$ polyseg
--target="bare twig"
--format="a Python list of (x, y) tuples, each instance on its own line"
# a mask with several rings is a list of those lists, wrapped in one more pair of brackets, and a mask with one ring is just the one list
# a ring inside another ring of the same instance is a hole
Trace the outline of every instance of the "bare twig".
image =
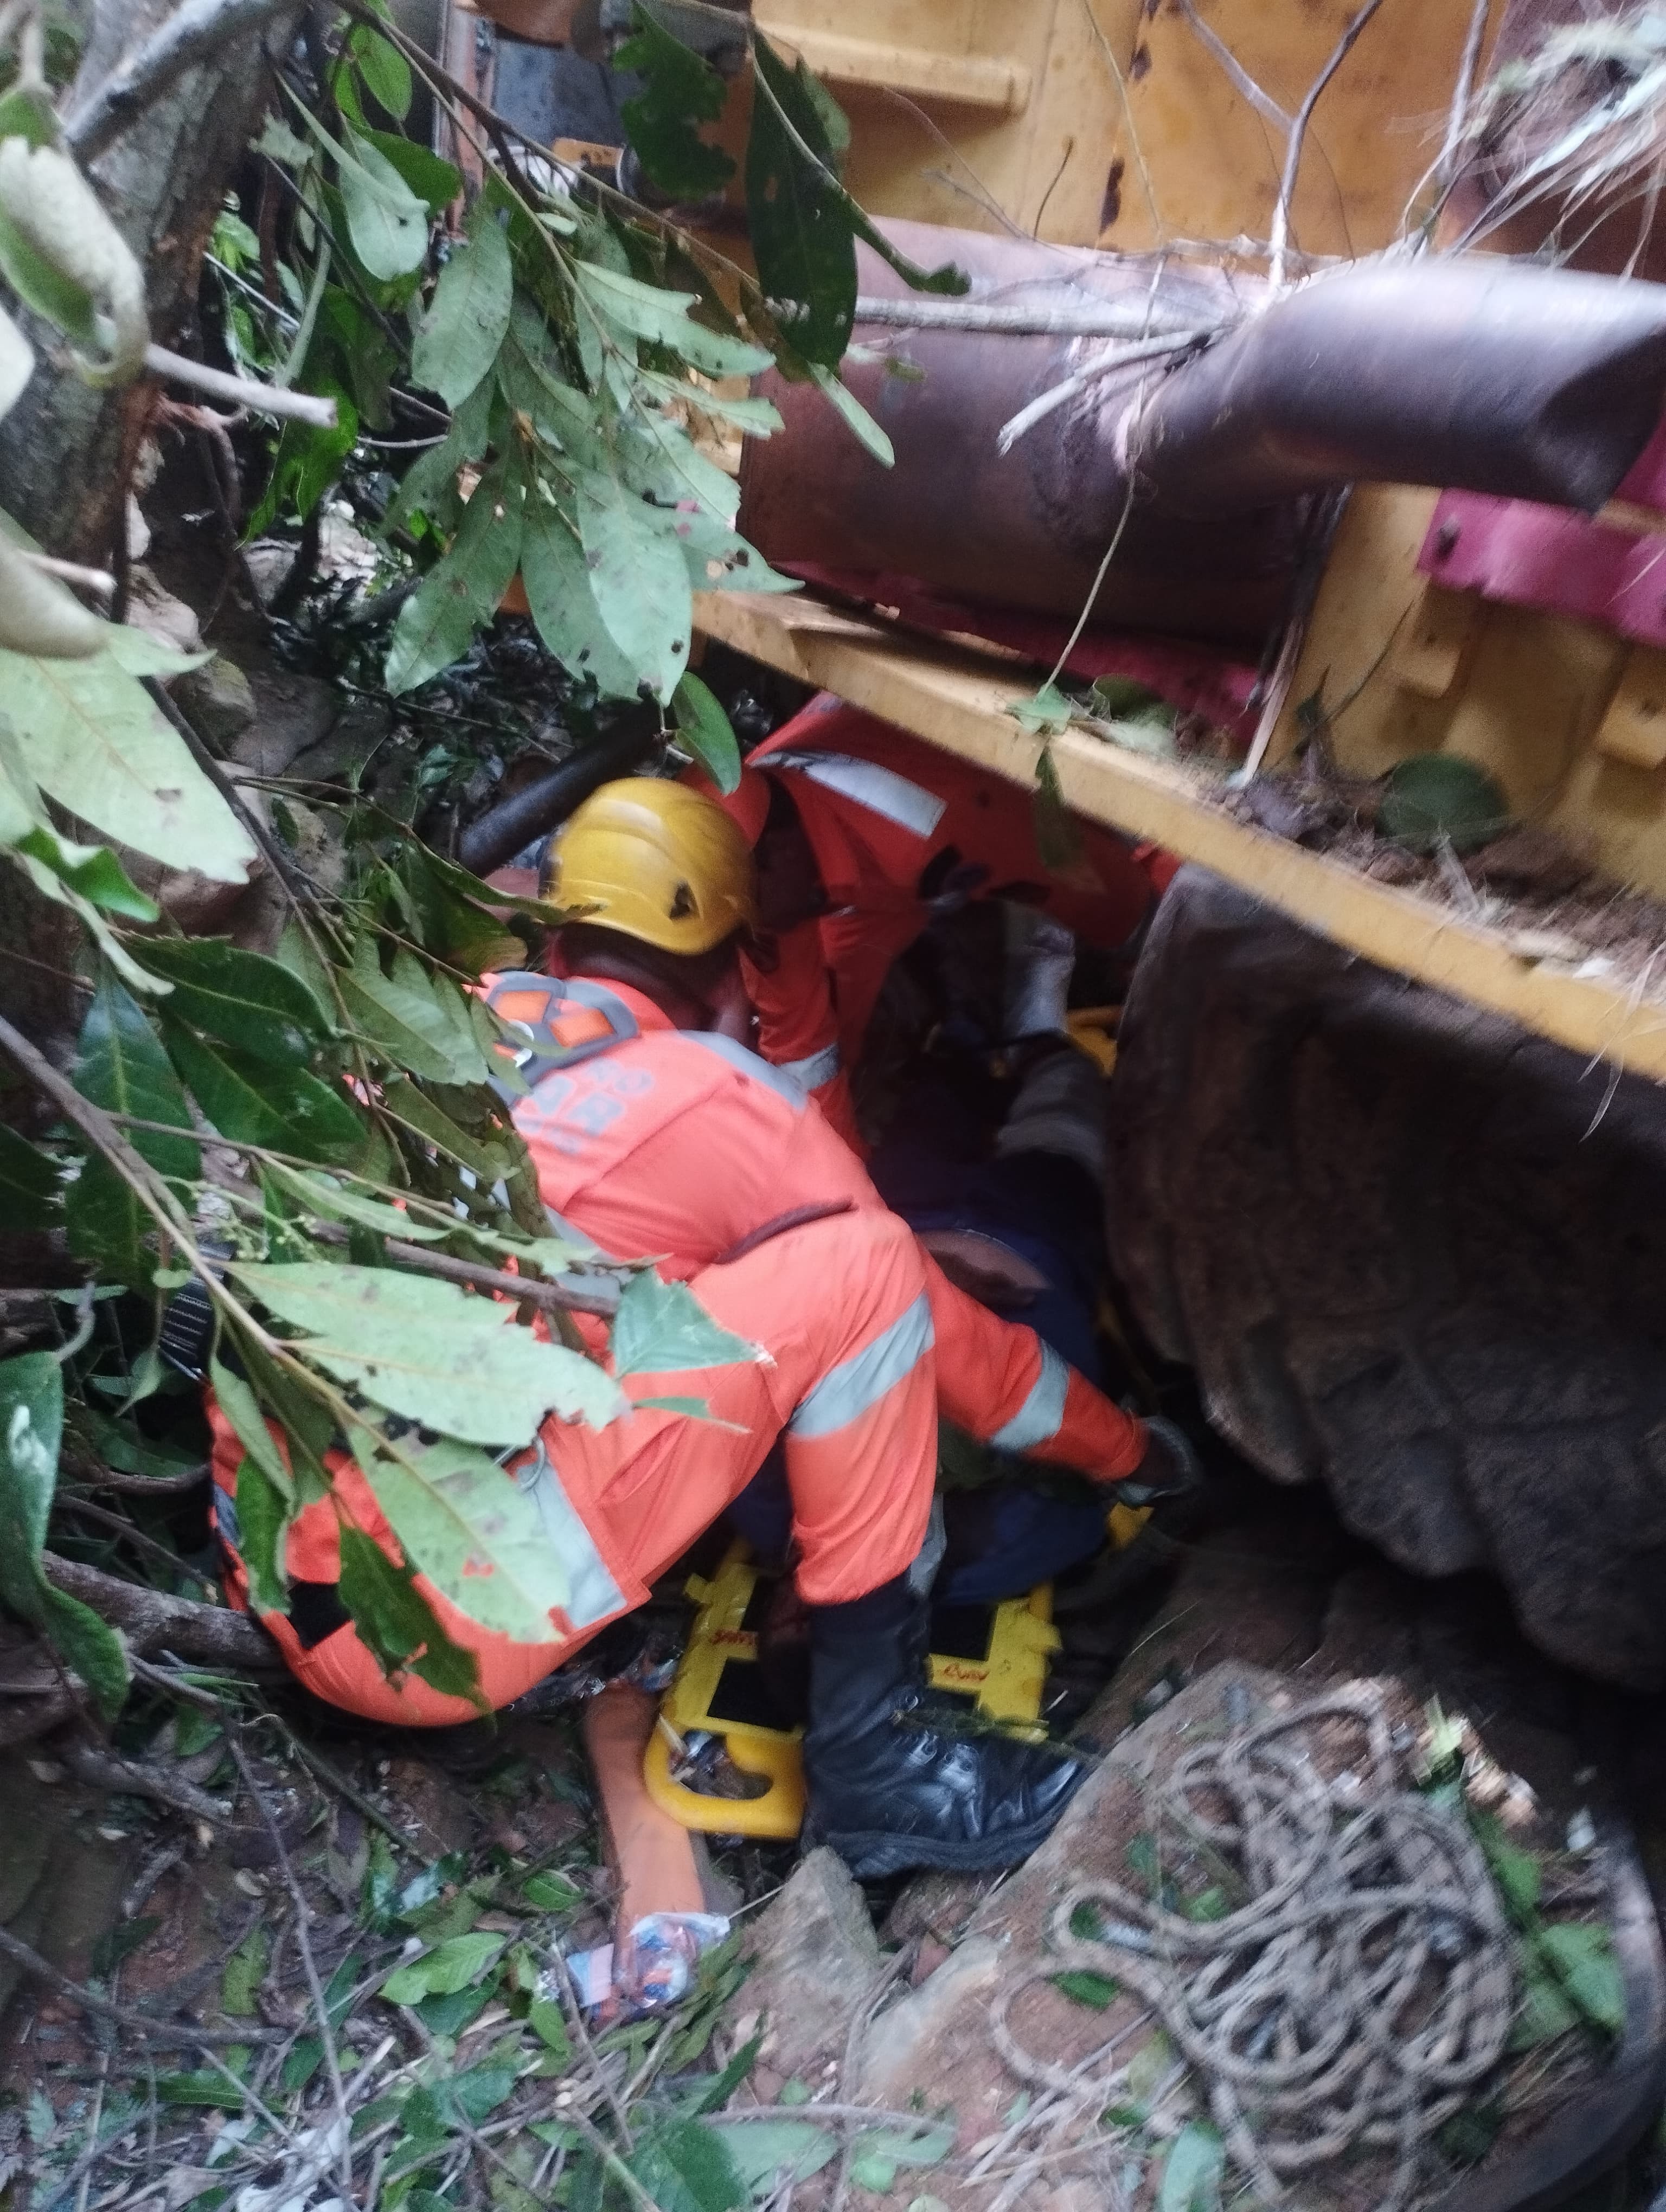
[(1176, 5), (1199, 41), (1209, 52), (1241, 94), (1263, 117), (1287, 137), (1293, 119), (1278, 106), (1244, 68), (1218, 33), (1196, 14), (1192, 0), (1176, 0)]
[(60, 1495), (55, 1502), (64, 1510), (106, 1528), (169, 1570), (186, 1575), (204, 1589), (214, 1589), (216, 1586), (212, 1577), (188, 1563), (177, 1553), (133, 1525), (132, 1522), (89, 1499)]
[(294, 5), (294, 0), (185, 0), (151, 36), (123, 60), (70, 118), (64, 130), (68, 144), (82, 164), (90, 163), (113, 142), (137, 116), (186, 70), (208, 58), (230, 40), (263, 28), (274, 17)]
[(216, 1826), (228, 1819), (228, 1804), (211, 1796), (185, 1779), (150, 1763), (126, 1759), (85, 1743), (67, 1746), (61, 1755), (75, 1778), (95, 1789), (145, 1798), (183, 1812), (198, 1820)]
[(309, 886), (244, 796), (156, 678), (141, 678), (155, 704), (185, 742), (198, 765), (252, 836), (291, 902), (297, 906), (310, 895)]
[(558, 1955), (552, 1961), (554, 1976), (573, 2034), (593, 2075), (608, 2102), (624, 2149), (628, 2155), (634, 2146), (623, 2106), (599, 2063), (583, 2017), (583, 2012), (564, 1957)]
[(291, 391), (217, 370), (154, 343), (145, 349), (144, 366), (150, 374), (166, 380), (184, 384), (225, 401), (277, 418), (295, 419), (326, 430), (338, 427), (335, 399)]
[(209, 2029), (194, 2023), (167, 2021), (114, 2002), (73, 1981), (3, 1927), (0, 1925), (0, 1955), (9, 1959), (27, 1974), (50, 1987), (93, 2016), (111, 2021), (115, 2025), (180, 2047), (204, 2049), (270, 2042), (279, 2039), (277, 2031), (264, 2031), (245, 2024), (228, 2030)]
[(1382, 4), (1382, 0), (1366, 0), (1347, 28), (1316, 78), (1311, 83), (1288, 128), (1285, 163), (1269, 234), (1269, 281), (1275, 292), (1284, 285), (1288, 252), (1290, 214), (1307, 130), (1319, 99), (1363, 31)]
[(1194, 331), (1116, 347), (1096, 357), (1023, 408), (1002, 426), (997, 436), (997, 450), (1003, 457), (1031, 428), (1092, 383), (1119, 370), (1148, 360), (1178, 352), (1201, 343), (1209, 333)]
[(123, 1495), (161, 1498), (182, 1496), (200, 1487), (210, 1477), (210, 1465), (206, 1460), (177, 1474), (160, 1476), (124, 1474), (110, 1468), (88, 1453), (78, 1450), (68, 1438), (60, 1455), (60, 1478), (83, 1483), (93, 1488)]
[(295, 1875), (280, 1828), (264, 1796), (234, 1728), (228, 1728), (226, 1741), (245, 1784), (259, 1813), (294, 1905), (296, 1941), (314, 2010), (316, 2023), (341, 2132), (338, 2172), (343, 2197), (350, 2207), (353, 2200), (351, 2125), (333, 2027), (309, 1936), (310, 1906)]
[(1475, 0), (1453, 89), (1443, 144), (1433, 173), (1437, 209), (1453, 182), (1479, 69), (1480, 58), (1493, 0)]
[(864, 295), (856, 301), (854, 321), (913, 330), (952, 330), (1021, 336), (1048, 335), (1139, 339), (1154, 336), (1195, 336), (1196, 316), (1151, 309), (1142, 298), (1136, 306), (1097, 299), (1061, 285), (1072, 295), (1057, 304), (994, 302), (976, 295), (959, 300), (912, 296), (898, 299)]
[(388, 1255), (410, 1269), (524, 1301), (546, 1311), (569, 1311), (611, 1319), (617, 1310), (618, 1295), (572, 1290), (505, 1271), (458, 1260), (398, 1239), (388, 1239), (386, 1248)]

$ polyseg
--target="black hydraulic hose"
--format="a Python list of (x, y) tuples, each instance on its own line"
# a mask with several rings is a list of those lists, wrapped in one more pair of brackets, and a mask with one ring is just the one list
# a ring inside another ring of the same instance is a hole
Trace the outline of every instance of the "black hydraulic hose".
[(632, 709), (618, 726), (532, 783), (486, 810), (462, 833), (456, 853), (459, 864), (478, 877), (502, 866), (532, 840), (553, 830), (600, 785), (630, 773), (654, 744), (660, 726), (658, 710), (648, 708)]

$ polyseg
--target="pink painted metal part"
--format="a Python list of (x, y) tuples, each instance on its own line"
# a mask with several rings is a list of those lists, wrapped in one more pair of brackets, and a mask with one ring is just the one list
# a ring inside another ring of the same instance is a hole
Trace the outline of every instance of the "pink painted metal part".
[(1419, 570), (1449, 589), (1474, 591), (1485, 599), (1586, 621), (1651, 647), (1666, 646), (1666, 426), (1662, 426), (1618, 489), (1618, 500), (1663, 512), (1662, 530), (1640, 535), (1563, 508), (1469, 493), (1446, 491), (1438, 504), (1419, 558)]

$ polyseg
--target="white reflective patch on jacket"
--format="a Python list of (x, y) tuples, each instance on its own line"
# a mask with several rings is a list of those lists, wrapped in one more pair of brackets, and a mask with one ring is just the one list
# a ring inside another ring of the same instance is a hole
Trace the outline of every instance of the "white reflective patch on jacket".
[(1070, 1373), (1067, 1362), (1048, 1344), (1041, 1340), (1042, 1366), (1039, 1376), (1017, 1413), (987, 1440), (992, 1447), (1020, 1454), (1049, 1441), (1057, 1435), (1063, 1419)]
[(574, 1630), (583, 1630), (622, 1611), (624, 1598), (578, 1512), (567, 1496), (541, 1437), (526, 1460), (509, 1469), (519, 1489), (533, 1501), (550, 1545), (568, 1571), (571, 1586), (564, 1610)]
[(786, 750), (769, 756), (757, 764), (767, 770), (787, 769), (820, 784), (925, 840), (933, 835), (946, 810), (946, 801), (885, 766), (842, 754)]
[(801, 1059), (775, 1063), (779, 1073), (791, 1077), (808, 1091), (812, 1091), (834, 1079), (841, 1073), (842, 1062), (840, 1048), (836, 1042)]
[(800, 1403), (787, 1426), (791, 1434), (806, 1439), (825, 1436), (843, 1427), (870, 1409), (914, 1369), (935, 1340), (928, 1299), (922, 1291), (907, 1310), (861, 1351), (830, 1370)]

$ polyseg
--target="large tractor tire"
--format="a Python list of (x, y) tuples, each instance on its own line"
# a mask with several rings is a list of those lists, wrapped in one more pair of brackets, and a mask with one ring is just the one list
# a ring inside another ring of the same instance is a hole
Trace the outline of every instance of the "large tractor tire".
[(1499, 1018), (1377, 968), (1299, 928), (1207, 872), (1189, 866), (1168, 892), (1133, 983), (1112, 1086), (1112, 1251), (1138, 1320), (1160, 1354), (1195, 1369), (1210, 1419), (1256, 1465), (1281, 1482), (1326, 1482), (1347, 1525), (1405, 1568), (1434, 1577), (1485, 1568), (1502, 1579), (1529, 1636), (1545, 1651), (1594, 1676), (1648, 1691), (1666, 1687), (1666, 1095), (1648, 1081), (1594, 1065)]

